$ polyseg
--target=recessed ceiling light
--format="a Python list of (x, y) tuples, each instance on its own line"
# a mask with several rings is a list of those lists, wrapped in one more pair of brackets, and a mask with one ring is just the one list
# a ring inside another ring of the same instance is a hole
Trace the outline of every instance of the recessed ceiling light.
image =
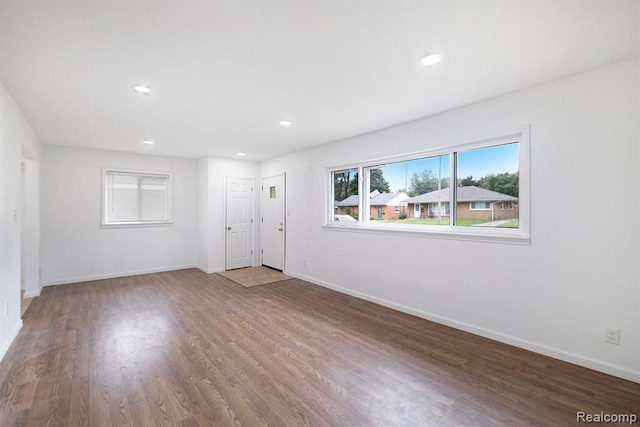
[(134, 85), (134, 90), (139, 93), (146, 94), (147, 94), (151, 93), (151, 89), (149, 87), (142, 85), (136, 85), (135, 87)]
[(290, 126), (292, 123), (290, 121), (284, 120), (282, 121), (280, 121), (279, 124), (283, 126)]
[(154, 143), (153, 141), (149, 140), (146, 140), (142, 141), (143, 144), (148, 145), (153, 145)]
[(430, 54), (422, 59), (421, 61), (422, 65), (432, 65), (437, 63), (441, 61), (442, 58), (440, 54)]
[(241, 151), (242, 152), (238, 152), (237, 154), (239, 157), (243, 157), (246, 156), (246, 153)]

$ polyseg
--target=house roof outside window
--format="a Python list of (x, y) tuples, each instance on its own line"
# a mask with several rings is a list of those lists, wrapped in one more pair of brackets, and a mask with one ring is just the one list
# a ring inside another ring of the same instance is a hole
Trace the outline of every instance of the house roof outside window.
[[(380, 193), (376, 190), (370, 194), (370, 206), (399, 206), (401, 202), (404, 203), (408, 199), (408, 195), (404, 193)], [(335, 206), (342, 207), (350, 207), (359, 205), (359, 195), (353, 195), (339, 202), (337, 202)]]
[[(457, 187), (457, 198), (458, 202), (476, 202), (480, 201), (499, 202), (517, 202), (518, 198), (505, 194), (497, 192), (474, 186)], [(423, 194), (404, 200), (404, 203), (427, 203), (448, 202), (450, 191), (448, 187), (443, 189)]]

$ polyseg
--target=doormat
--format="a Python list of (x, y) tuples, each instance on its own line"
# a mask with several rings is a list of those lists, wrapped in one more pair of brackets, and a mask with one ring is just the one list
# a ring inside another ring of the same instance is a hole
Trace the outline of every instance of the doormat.
[(276, 270), (265, 267), (260, 266), (256, 267), (250, 267), (238, 269), (217, 273), (218, 274), (235, 282), (245, 287), (250, 287), (272, 283), (293, 279), (293, 277), (284, 274)]

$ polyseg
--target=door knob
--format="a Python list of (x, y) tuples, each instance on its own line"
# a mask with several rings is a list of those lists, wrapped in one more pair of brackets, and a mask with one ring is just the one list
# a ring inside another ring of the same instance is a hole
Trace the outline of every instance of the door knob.
[(283, 224), (281, 221), (279, 228), (278, 226), (278, 231), (283, 231)]
[(227, 230), (231, 230), (233, 228), (229, 226), (228, 228), (227, 226)]

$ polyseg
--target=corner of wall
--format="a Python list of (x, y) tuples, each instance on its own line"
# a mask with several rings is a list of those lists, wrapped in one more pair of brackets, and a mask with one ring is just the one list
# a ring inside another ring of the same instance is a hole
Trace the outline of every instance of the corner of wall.
[(217, 267), (211, 268), (207, 268), (203, 266), (199, 265), (196, 267), (203, 272), (207, 274), (211, 274), (225, 271), (224, 268)]
[(1, 362), (8, 351), (10, 346), (14, 340), (17, 336), (23, 324), (22, 319), (18, 319), (14, 324), (7, 335), (5, 336), (3, 340), (0, 344), (0, 360)]

